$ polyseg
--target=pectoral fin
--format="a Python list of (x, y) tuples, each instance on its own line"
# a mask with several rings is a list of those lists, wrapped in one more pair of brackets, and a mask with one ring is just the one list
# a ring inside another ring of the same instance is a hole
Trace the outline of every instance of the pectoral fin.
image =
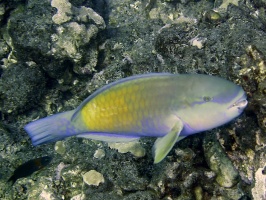
[(170, 151), (174, 145), (176, 143), (183, 128), (183, 124), (181, 120), (178, 120), (174, 126), (168, 134), (161, 138), (158, 138), (155, 142), (152, 149), (154, 160), (154, 162), (155, 164), (161, 162)]

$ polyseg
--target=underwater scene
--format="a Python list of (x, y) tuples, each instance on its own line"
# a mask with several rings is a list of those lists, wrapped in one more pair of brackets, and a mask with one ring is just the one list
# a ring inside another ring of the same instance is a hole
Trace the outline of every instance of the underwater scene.
[(266, 0), (65, 0), (0, 0), (0, 200), (188, 200), (266, 200)]

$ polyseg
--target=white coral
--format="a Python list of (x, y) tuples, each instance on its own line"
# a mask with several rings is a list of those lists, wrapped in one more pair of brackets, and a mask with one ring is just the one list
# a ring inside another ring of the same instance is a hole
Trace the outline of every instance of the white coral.
[(254, 199), (259, 200), (265, 200), (266, 198), (266, 175), (262, 173), (264, 172), (263, 171), (266, 167), (266, 163), (265, 166), (262, 168), (260, 168), (256, 171), (255, 176), (255, 185), (253, 189), (252, 187), (252, 194)]
[(121, 143), (108, 143), (108, 146), (112, 149), (116, 149), (121, 153), (125, 153), (129, 152), (135, 156), (138, 157), (144, 157), (146, 153), (145, 149), (144, 149), (138, 141), (131, 141), (133, 142)]
[(95, 170), (89, 170), (91, 171), (87, 172), (83, 175), (83, 180), (86, 184), (90, 185), (99, 186), (100, 183), (104, 183), (104, 179), (103, 175)]
[(51, 6), (56, 8), (57, 10), (57, 14), (55, 14), (52, 18), (53, 22), (57, 24), (61, 24), (70, 20), (71, 19), (72, 11), (71, 9), (72, 7), (71, 3), (67, 0), (52, 0), (51, 2)]

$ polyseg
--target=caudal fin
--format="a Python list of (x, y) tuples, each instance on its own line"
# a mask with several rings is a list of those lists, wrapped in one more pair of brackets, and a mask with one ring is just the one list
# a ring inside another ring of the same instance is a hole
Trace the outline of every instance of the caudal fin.
[(33, 145), (37, 145), (51, 142), (63, 139), (64, 138), (75, 135), (78, 131), (71, 122), (71, 118), (74, 112), (74, 110), (70, 111), (69, 111), (57, 114), (44, 118), (31, 122), (24, 127), (25, 131), (27, 132), (31, 139)]

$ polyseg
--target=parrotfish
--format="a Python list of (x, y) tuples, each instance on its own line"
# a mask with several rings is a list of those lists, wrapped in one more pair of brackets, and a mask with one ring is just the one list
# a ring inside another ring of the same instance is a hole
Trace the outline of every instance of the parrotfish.
[(37, 158), (30, 160), (19, 166), (18, 167), (14, 172), (12, 176), (7, 180), (12, 182), (12, 186), (16, 181), (16, 180), (20, 178), (29, 176), (30, 175), (36, 171), (37, 171), (43, 168), (49, 164), (51, 162), (52, 158), (53, 157), (48, 156), (44, 156), (44, 157)]
[(33, 145), (37, 145), (63, 139), (70, 136), (75, 136), (109, 142), (127, 142), (138, 139), (141, 137), (157, 137), (152, 150), (154, 159), (154, 163), (158, 163), (164, 159), (176, 142), (189, 135), (197, 133), (220, 126), (239, 116), (247, 105), (246, 95), (243, 89), (234, 83), (221, 78), (207, 75), (193, 74), (185, 74), (179, 75), (164, 73), (152, 73), (154, 74), (139, 75), (125, 78), (109, 84), (99, 89), (82, 102), (76, 109), (69, 111), (53, 115), (30, 123), (25, 126), (25, 129), (32, 141)]

